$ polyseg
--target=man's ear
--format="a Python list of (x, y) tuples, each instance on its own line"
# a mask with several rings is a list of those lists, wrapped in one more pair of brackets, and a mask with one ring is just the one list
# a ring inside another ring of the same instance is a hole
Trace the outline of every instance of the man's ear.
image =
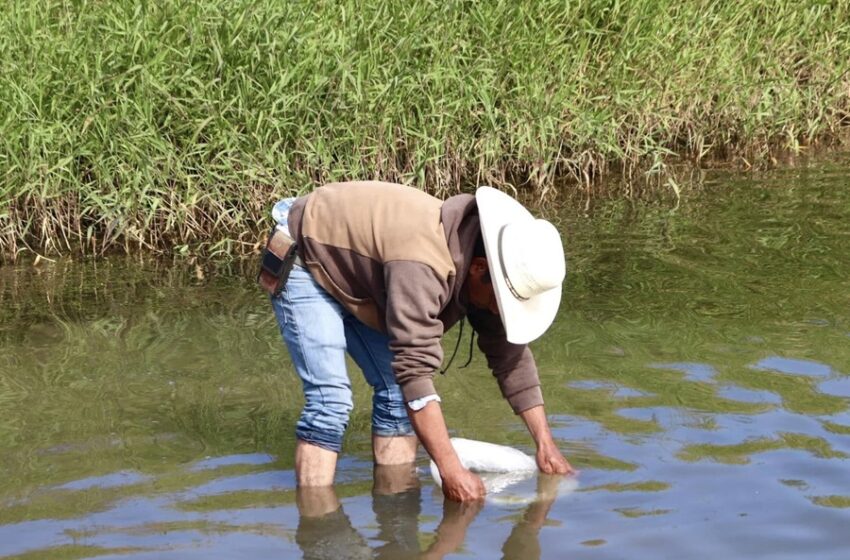
[(471, 262), (470, 272), (475, 272), (476, 276), (480, 276), (488, 272), (489, 268), (488, 263), (485, 257), (474, 257)]

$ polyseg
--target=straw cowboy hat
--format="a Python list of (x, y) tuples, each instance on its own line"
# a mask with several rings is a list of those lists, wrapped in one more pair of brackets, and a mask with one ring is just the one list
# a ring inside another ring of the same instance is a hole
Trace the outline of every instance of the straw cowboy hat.
[(542, 335), (555, 319), (560, 302), (562, 285), (566, 272), (566, 266), (563, 248), (558, 231), (549, 221), (537, 219), (517, 201), (508, 195), (490, 187), (479, 187), (475, 194), (487, 260), (507, 340), (515, 344), (524, 344), (532, 341)]

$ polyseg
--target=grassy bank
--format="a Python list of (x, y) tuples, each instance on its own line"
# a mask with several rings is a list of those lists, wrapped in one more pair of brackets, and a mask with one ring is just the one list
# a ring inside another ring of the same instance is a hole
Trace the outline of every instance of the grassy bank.
[(372, 177), (409, 182), (443, 195), (469, 183), (515, 183), (546, 190), (559, 175), (589, 182), (613, 167), (659, 166), (671, 152), (698, 158), (746, 151), (763, 158), (770, 147), (791, 148), (834, 135), (850, 118), (850, 1), (776, 0), (733, 1), (617, 0), (394, 1), (154, 0), (149, 1), (11, 0), (0, 14), (0, 254), (7, 259), (32, 250), (52, 254), (80, 249), (93, 253), (114, 247), (234, 253), (252, 249), (255, 231), (274, 198), (334, 179)]

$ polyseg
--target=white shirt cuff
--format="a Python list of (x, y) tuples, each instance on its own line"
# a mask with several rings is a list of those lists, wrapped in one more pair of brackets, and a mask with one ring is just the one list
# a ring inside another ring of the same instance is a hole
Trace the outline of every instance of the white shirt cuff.
[(431, 394), (408, 402), (407, 405), (414, 411), (418, 411), (425, 407), (428, 403), (434, 401), (441, 402), (440, 397), (436, 394)]

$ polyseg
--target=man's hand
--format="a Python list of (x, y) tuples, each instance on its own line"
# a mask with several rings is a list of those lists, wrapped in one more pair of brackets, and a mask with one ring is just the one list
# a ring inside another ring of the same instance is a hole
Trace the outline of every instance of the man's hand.
[(530, 432), (537, 445), (536, 462), (541, 472), (548, 474), (576, 474), (575, 470), (563, 456), (555, 443), (550, 430), (543, 406), (541, 405), (524, 411), (520, 413)]
[(445, 473), (441, 472), (442, 484), (442, 488), (444, 495), (447, 499), (459, 502), (471, 502), (481, 500), (486, 495), (486, 490), (480, 476), (462, 467), (457, 470)]
[(575, 470), (561, 453), (559, 449), (552, 442), (539, 446), (536, 455), (537, 465), (541, 472), (548, 474), (575, 474)]
[(417, 411), (408, 408), (408, 414), (415, 431), (423, 445), (438, 467), (442, 481), (442, 490), (447, 499), (460, 502), (469, 502), (482, 499), (486, 492), (480, 477), (463, 467), (451, 443), (442, 413), (439, 401), (430, 401), (423, 408)]

